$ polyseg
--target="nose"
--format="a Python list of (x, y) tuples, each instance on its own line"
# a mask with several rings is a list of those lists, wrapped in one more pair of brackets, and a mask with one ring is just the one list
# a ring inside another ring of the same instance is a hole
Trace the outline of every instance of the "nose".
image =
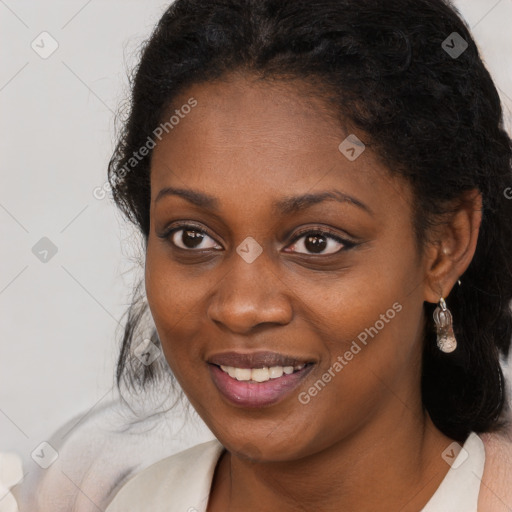
[(293, 310), (290, 298), (290, 290), (283, 281), (277, 275), (277, 271), (267, 259), (264, 251), (254, 262), (248, 263), (237, 254), (233, 254), (230, 269), (218, 285), (215, 292), (212, 296), (207, 311), (209, 319), (225, 329), (229, 329), (232, 333), (245, 334), (264, 324), (285, 325), (289, 323), (293, 316)]

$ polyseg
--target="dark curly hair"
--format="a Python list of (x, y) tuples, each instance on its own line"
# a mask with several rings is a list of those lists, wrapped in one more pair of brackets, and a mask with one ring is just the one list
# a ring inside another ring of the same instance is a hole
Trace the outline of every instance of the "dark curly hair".
[[(512, 201), (506, 197), (511, 185), (511, 140), (505, 131), (499, 96), (466, 24), (453, 6), (442, 0), (176, 0), (162, 16), (149, 40), (142, 46), (139, 64), (133, 75), (130, 108), (107, 172), (115, 203), (141, 233), (147, 245), (150, 222), (150, 180), (151, 150), (133, 166), (133, 154), (143, 147), (174, 105), (175, 98), (193, 84), (221, 79), (231, 72), (248, 72), (262, 80), (297, 80), (309, 83), (317, 95), (334, 105), (336, 112), (366, 134), (366, 141), (392, 172), (407, 178), (415, 195), (414, 225), (419, 248), (428, 243), (428, 229), (465, 190), (478, 189), (483, 197), (483, 216), (475, 255), (459, 286), (455, 286), (449, 298), (459, 348), (451, 355), (438, 351), (432, 315), (435, 304), (424, 303), (426, 322), (422, 366), (422, 402), (437, 427), (450, 438), (463, 441), (471, 431), (479, 433), (495, 431), (507, 424), (507, 395), (499, 358), (508, 356), (512, 334)], [(117, 382), (143, 391), (151, 382), (171, 372), (163, 357), (146, 367), (132, 356), (132, 344), (148, 310), (140, 282), (126, 318), (117, 372)], [(455, 45), (455, 36), (468, 44), (460, 56), (446, 51)], [(150, 338), (158, 345), (158, 336), (153, 325)]]

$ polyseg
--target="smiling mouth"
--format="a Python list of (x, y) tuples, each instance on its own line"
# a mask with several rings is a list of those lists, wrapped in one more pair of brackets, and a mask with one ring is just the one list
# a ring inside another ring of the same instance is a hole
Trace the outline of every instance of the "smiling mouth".
[(254, 368), (241, 368), (209, 363), (210, 374), (214, 383), (221, 395), (233, 405), (250, 408), (271, 406), (280, 402), (292, 393), (304, 380), (311, 371), (316, 363), (302, 363), (295, 366), (278, 366)]

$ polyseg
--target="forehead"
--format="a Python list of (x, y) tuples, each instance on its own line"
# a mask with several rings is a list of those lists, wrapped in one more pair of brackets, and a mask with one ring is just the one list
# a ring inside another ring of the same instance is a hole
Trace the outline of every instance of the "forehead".
[[(261, 193), (274, 200), (283, 195), (298, 194), (335, 187), (348, 194), (364, 196), (363, 202), (375, 202), (382, 196), (394, 191), (403, 194), (403, 184), (392, 182), (388, 170), (367, 146), (358, 158), (351, 160), (338, 149), (341, 143), (354, 134), (364, 142), (364, 134), (350, 127), (327, 102), (317, 95), (311, 85), (296, 81), (268, 82), (237, 75), (225, 80), (192, 85), (176, 99), (168, 116), (181, 113), (179, 121), (156, 145), (152, 158), (151, 187), (153, 202), (161, 187), (172, 186), (199, 188), (219, 197), (229, 195), (232, 201), (243, 198), (244, 202), (261, 201)], [(193, 108), (180, 111), (182, 105), (189, 103), (191, 98), (197, 103)]]
[[(225, 144), (230, 147), (244, 145), (248, 151), (254, 145), (270, 144), (276, 149), (286, 144), (290, 151), (300, 151), (302, 147), (307, 147), (307, 137), (314, 133), (319, 138), (331, 137), (336, 141), (343, 133), (338, 115), (334, 107), (321, 98), (309, 84), (296, 80), (281, 80), (265, 81), (251, 75), (231, 74), (219, 80), (192, 85), (174, 100), (172, 110), (178, 109), (193, 96), (198, 102), (188, 117), (191, 122), (181, 123), (180, 130), (184, 136), (188, 130), (200, 130), (205, 141)], [(210, 129), (215, 125), (215, 130)]]

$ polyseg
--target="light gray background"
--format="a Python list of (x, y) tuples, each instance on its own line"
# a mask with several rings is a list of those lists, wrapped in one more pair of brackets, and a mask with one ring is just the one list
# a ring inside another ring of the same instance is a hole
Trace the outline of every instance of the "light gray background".
[[(107, 400), (111, 395), (115, 360), (118, 348), (116, 331), (131, 297), (131, 286), (137, 273), (137, 238), (107, 198), (100, 200), (93, 197), (93, 189), (105, 183), (107, 163), (114, 144), (114, 115), (127, 93), (127, 71), (136, 63), (136, 49), (168, 6), (168, 2), (135, 0), (43, 1), (0, 0), (0, 140), (1, 176), (0, 199), (0, 451), (17, 451), (25, 460), (33, 449), (67, 420)], [(455, 2), (467, 20), (508, 110), (507, 124), (510, 132), (510, 110), (512, 106), (512, 0), (462, 0)], [(58, 49), (44, 60), (30, 46), (45, 30), (58, 42)], [(43, 237), (48, 237), (59, 250), (46, 264), (37, 259), (31, 249)]]

